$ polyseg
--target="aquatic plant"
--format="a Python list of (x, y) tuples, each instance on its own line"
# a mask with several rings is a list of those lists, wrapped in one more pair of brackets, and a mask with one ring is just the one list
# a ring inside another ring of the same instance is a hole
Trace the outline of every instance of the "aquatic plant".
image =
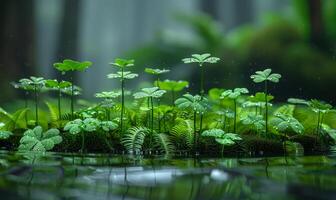
[(156, 148), (165, 152), (165, 154), (171, 154), (174, 152), (175, 148), (166, 134), (162, 133), (156, 133), (155, 131), (153, 135), (149, 129), (145, 127), (131, 127), (126, 133), (123, 137), (121, 141), (121, 142), (129, 153), (135, 154), (135, 155), (140, 153), (140, 152), (143, 148), (145, 141), (146, 136), (150, 135), (150, 140), (148, 145), (149, 149), (151, 149)]
[(267, 136), (268, 134), (268, 95), (268, 82), (278, 83), (280, 78), (281, 78), (281, 75), (276, 73), (270, 73), (273, 71), (270, 69), (266, 69), (262, 71), (256, 71), (254, 75), (251, 75), (251, 79), (256, 83), (260, 83), (264, 82), (264, 87), (265, 99), (264, 97), (265, 103), (265, 123), (266, 121), (265, 128), (265, 132)]
[(101, 106), (105, 108), (106, 114), (106, 120), (111, 120), (110, 113), (110, 108), (114, 106), (115, 105), (114, 100), (114, 99), (119, 97), (121, 94), (120, 92), (110, 91), (102, 91), (104, 92), (96, 93), (95, 96), (97, 98), (103, 98), (104, 100), (101, 104)]
[(181, 81), (167, 80), (169, 79), (162, 81), (158, 81), (154, 84), (157, 85), (158, 85), (160, 89), (168, 91), (171, 91), (171, 95), (172, 105), (174, 105), (175, 100), (176, 92), (180, 92), (181, 91), (185, 88), (188, 87), (189, 83), (188, 81), (184, 81), (180, 80)]
[(234, 128), (233, 132), (236, 133), (237, 119), (237, 99), (243, 94), (247, 94), (249, 92), (248, 89), (244, 88), (236, 88), (233, 90), (226, 90), (222, 93), (220, 98), (222, 99), (227, 98), (232, 99), (234, 104)]
[(71, 116), (73, 120), (74, 118), (74, 91), (75, 93), (74, 86), (74, 72), (77, 71), (83, 71), (88, 68), (92, 65), (92, 62), (88, 61), (81, 62), (69, 59), (66, 59), (62, 61), (64, 62), (58, 63), (54, 63), (54, 67), (63, 74), (67, 72), (70, 72), (71, 91)]
[(56, 90), (58, 92), (57, 96), (58, 104), (58, 119), (61, 120), (61, 105), (62, 89), (65, 89), (71, 86), (71, 83), (67, 81), (59, 81), (50, 79), (45, 81), (45, 86), (48, 88)]
[[(194, 96), (190, 94), (185, 94), (180, 98), (178, 98), (175, 102), (176, 106), (181, 109), (188, 109), (192, 111), (193, 112), (194, 140), (194, 150), (196, 153), (198, 146), (198, 141), (196, 121), (197, 121), (197, 114), (198, 114), (202, 115), (208, 108), (207, 98), (202, 98), (201, 96), (197, 95)], [(202, 131), (200, 126), (199, 132)]]
[(152, 133), (153, 133), (154, 129), (154, 108), (153, 99), (157, 99), (163, 96), (166, 92), (167, 91), (159, 89), (159, 87), (153, 87), (151, 88), (144, 88), (139, 92), (134, 93), (133, 95), (135, 99), (138, 99), (147, 98), (148, 104), (149, 105), (150, 105), (151, 114), (150, 117), (151, 121), (150, 125)]
[(207, 53), (203, 54), (192, 54), (191, 57), (182, 59), (182, 61), (186, 64), (193, 63), (197, 63), (200, 68), (200, 92), (199, 92), (202, 98), (203, 98), (205, 93), (204, 86), (204, 82), (205, 72), (203, 64), (206, 63), (212, 63), (210, 64), (216, 63), (221, 59), (216, 57), (211, 57), (211, 54)]
[(59, 144), (62, 142), (62, 138), (59, 134), (59, 130), (57, 129), (50, 129), (45, 132), (43, 132), (42, 126), (38, 126), (33, 129), (28, 129), (30, 130), (25, 131), (21, 139), (20, 140), (20, 145), (18, 148), (19, 151), (35, 151), (44, 152), (53, 149), (55, 145)]
[(222, 150), (221, 152), (223, 156), (224, 151), (224, 147), (227, 146), (233, 145), (238, 141), (243, 139), (238, 135), (234, 133), (224, 133), (226, 132), (220, 129), (209, 129), (211, 130), (207, 130), (203, 132), (202, 131), (202, 136), (205, 137), (214, 137), (216, 142), (222, 145)]
[(119, 79), (121, 83), (121, 108), (120, 121), (120, 125), (121, 133), (123, 133), (123, 124), (125, 105), (125, 80), (128, 80), (136, 78), (138, 75), (139, 74), (132, 73), (129, 71), (125, 71), (125, 68), (134, 66), (134, 60), (131, 60), (116, 58), (114, 62), (109, 64), (116, 67), (121, 71), (119, 71), (116, 73), (112, 73), (107, 75), (108, 78), (113, 79)]
[(38, 106), (38, 96), (41, 90), (44, 86), (45, 85), (45, 81), (43, 77), (37, 77), (31, 76), (30, 79), (26, 78), (19, 80), (19, 82), (23, 85), (30, 85), (32, 89), (33, 88), (35, 99), (34, 97), (35, 105), (35, 125), (37, 126), (39, 123)]
[(68, 131), (69, 133), (74, 135), (81, 134), (82, 139), (80, 152), (84, 152), (85, 144), (85, 133), (88, 132), (95, 132), (100, 130), (100, 129), (106, 132), (108, 132), (117, 128), (118, 126), (117, 124), (111, 121), (101, 121), (97, 119), (93, 118), (87, 118), (83, 120), (81, 119), (76, 119), (67, 123), (64, 128), (64, 131)]
[(261, 130), (264, 129), (266, 123), (263, 116), (261, 115), (252, 114), (248, 114), (248, 115), (242, 118), (241, 120), (243, 125), (249, 125), (249, 126), (252, 130), (256, 130), (257, 133), (260, 133)]

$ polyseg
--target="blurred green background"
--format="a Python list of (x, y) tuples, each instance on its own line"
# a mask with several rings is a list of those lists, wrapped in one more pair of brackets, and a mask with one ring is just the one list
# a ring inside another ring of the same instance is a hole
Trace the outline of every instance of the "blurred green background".
[[(289, 97), (322, 99), (334, 104), (335, 96), (334, 87), (336, 80), (336, 0), (169, 0), (45, 0), (1, 0), (0, 5), (1, 24), (0, 39), (0, 103), (10, 102), (22, 94), (12, 88), (9, 82), (33, 75), (49, 78), (64, 78), (53, 69), (52, 64), (65, 58), (93, 61), (94, 65), (85, 73), (77, 74), (76, 83), (84, 88), (83, 97), (92, 98), (95, 92), (117, 88), (119, 83), (106, 79), (106, 74), (113, 72), (113, 68), (107, 64), (117, 57), (132, 58), (136, 60), (135, 72), (141, 73), (145, 67), (168, 68), (172, 70), (165, 78), (187, 80), (191, 83), (189, 91), (195, 93), (198, 87), (198, 72), (197, 67), (182, 64), (181, 59), (193, 53), (203, 53), (208, 52), (222, 59), (221, 63), (207, 67), (206, 78), (206, 88), (215, 87), (229, 88), (236, 87), (247, 87), (253, 92), (260, 90), (248, 77), (256, 70), (268, 67), (283, 75), (280, 83), (271, 87), (271, 92), (281, 102)], [(136, 88), (152, 81), (151, 77), (141, 74), (140, 78), (128, 84), (128, 88)]]

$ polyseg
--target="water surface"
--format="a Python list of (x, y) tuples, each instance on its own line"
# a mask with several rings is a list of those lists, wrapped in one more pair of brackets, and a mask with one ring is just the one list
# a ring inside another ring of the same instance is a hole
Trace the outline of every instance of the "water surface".
[(3, 151), (0, 154), (0, 185), (1, 199), (132, 199), (215, 199), (336, 199), (336, 154), (317, 156), (267, 157), (261, 158), (168, 158), (162, 157), (146, 158), (121, 155), (108, 155), (88, 154), (84, 156), (79, 154), (65, 154), (49, 153), (40, 155), (34, 154), (21, 154)]

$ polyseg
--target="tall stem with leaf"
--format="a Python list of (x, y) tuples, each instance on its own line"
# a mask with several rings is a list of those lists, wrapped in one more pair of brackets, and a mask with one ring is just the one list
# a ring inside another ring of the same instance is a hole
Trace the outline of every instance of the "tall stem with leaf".
[(228, 98), (233, 100), (234, 112), (234, 128), (233, 132), (236, 133), (237, 121), (237, 99), (243, 94), (247, 94), (249, 92), (248, 89), (244, 88), (236, 88), (233, 90), (226, 90), (221, 94), (220, 98), (223, 99)]
[(281, 75), (276, 73), (271, 74), (272, 70), (270, 69), (266, 69), (262, 71), (256, 71), (254, 75), (251, 75), (251, 79), (256, 83), (259, 83), (264, 82), (265, 101), (265, 121), (266, 123), (265, 128), (265, 132), (267, 136), (268, 132), (268, 98), (268, 82), (278, 83), (280, 78), (281, 78)]
[[(205, 94), (204, 85), (205, 70), (203, 64), (206, 63), (217, 63), (220, 59), (216, 57), (211, 57), (211, 54), (207, 53), (203, 54), (192, 54), (191, 57), (182, 59), (183, 62), (187, 64), (188, 63), (197, 63), (200, 69), (200, 93), (201, 99), (203, 99)], [(203, 114), (202, 112), (200, 115), (200, 132), (202, 132)]]
[(138, 76), (138, 75), (129, 71), (125, 71), (125, 68), (128, 67), (134, 66), (134, 60), (129, 60), (117, 58), (117, 59), (113, 62), (109, 64), (116, 67), (121, 71), (119, 71), (116, 73), (108, 74), (107, 77), (113, 79), (119, 79), (121, 82), (121, 104), (120, 123), (120, 128), (122, 134), (124, 130), (123, 128), (124, 126), (123, 119), (124, 121), (125, 107), (125, 80), (132, 79)]
[(70, 72), (71, 86), (71, 109), (70, 107), (71, 113), (71, 118), (73, 121), (74, 117), (74, 98), (75, 94), (74, 79), (74, 72), (77, 71), (82, 71), (88, 68), (92, 65), (92, 62), (87, 61), (81, 62), (69, 59), (66, 59), (62, 61), (64, 62), (58, 63), (54, 63), (54, 67), (63, 74), (67, 72)]

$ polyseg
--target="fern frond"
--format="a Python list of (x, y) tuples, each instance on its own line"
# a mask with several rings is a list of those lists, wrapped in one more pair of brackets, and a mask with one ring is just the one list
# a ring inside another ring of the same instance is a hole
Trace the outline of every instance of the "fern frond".
[(17, 111), (13, 114), (12, 115), (6, 112), (0, 112), (0, 116), (3, 120), (4, 125), (5, 123), (4, 129), (10, 131), (12, 131), (16, 129), (17, 128), (26, 128), (24, 117), (29, 110), (28, 108), (24, 108), (26, 109), (21, 109)]
[(167, 135), (163, 133), (159, 133), (161, 134), (154, 134), (154, 140), (156, 144), (157, 148), (165, 152), (166, 155), (170, 155), (174, 153), (175, 149), (175, 147)]
[(54, 121), (58, 121), (58, 108), (54, 105), (51, 103), (47, 101), (45, 101), (45, 103), (47, 106), (49, 111), (50, 117), (51, 120)]
[(192, 120), (184, 119), (177, 119), (176, 121), (176, 125), (174, 126), (170, 132), (171, 138), (173, 142), (177, 144), (181, 144), (185, 145), (189, 148), (192, 148), (194, 139), (193, 134), (194, 133), (193, 122)]
[(124, 146), (128, 152), (132, 153), (136, 153), (140, 151), (141, 151), (144, 141), (145, 137), (148, 132), (148, 129), (144, 127), (132, 127), (127, 131), (121, 140), (121, 142)]

